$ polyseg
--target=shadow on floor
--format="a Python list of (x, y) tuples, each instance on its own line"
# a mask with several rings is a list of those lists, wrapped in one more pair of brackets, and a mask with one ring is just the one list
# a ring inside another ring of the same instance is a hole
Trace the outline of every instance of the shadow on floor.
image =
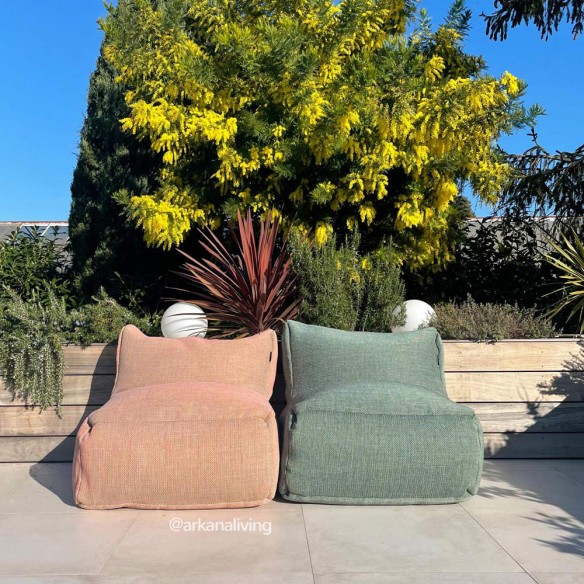
[[(102, 373), (109, 370), (111, 362), (111, 349), (115, 350), (116, 343), (111, 343), (108, 347), (110, 351), (103, 351), (97, 360), (94, 370), (90, 375), (91, 381), (88, 398), (84, 410), (79, 419), (77, 426), (69, 436), (63, 437), (59, 444), (48, 453), (37, 463), (32, 465), (29, 472), (31, 477), (40, 484), (57, 495), (66, 505), (75, 506), (74, 502), (72, 484), (72, 477), (64, 481), (63, 476), (62, 465), (45, 465), (41, 463), (48, 463), (71, 462), (74, 450), (75, 436), (80, 425), (87, 417), (107, 400), (113, 388), (113, 375)], [(54, 466), (54, 471), (61, 467), (61, 472), (52, 472), (50, 466)], [(108, 384), (104, 391), (104, 381)], [(108, 386), (111, 379), (111, 387)]]
[[(572, 404), (569, 409), (555, 409), (542, 415), (540, 406), (546, 406), (555, 402), (532, 402), (528, 404), (529, 414), (533, 423), (525, 433), (508, 433), (506, 444), (490, 454), (499, 459), (516, 458), (516, 453), (524, 448), (521, 443), (528, 434), (538, 433), (544, 441), (550, 434), (557, 433), (556, 440), (561, 440), (563, 448), (558, 448), (560, 442), (556, 443), (555, 449), (565, 452), (565, 459), (574, 458), (584, 451), (584, 403), (580, 403), (584, 398), (584, 341), (579, 341), (579, 352), (563, 364), (564, 371), (558, 374), (549, 385), (541, 386), (542, 394), (557, 397), (557, 402)], [(553, 488), (552, 483), (547, 483), (543, 475), (538, 483), (533, 481), (533, 474), (523, 471), (510, 470), (503, 468), (487, 468), (484, 475), (510, 484), (512, 488), (484, 486), (480, 490), (480, 496), (488, 498), (507, 497), (556, 506), (569, 516), (552, 513), (537, 512), (526, 514), (525, 518), (557, 529), (557, 538), (552, 541), (539, 541), (544, 545), (568, 554), (584, 556), (584, 482), (580, 489), (575, 488), (569, 493)], [(555, 471), (551, 465), (548, 470)], [(563, 472), (559, 468), (556, 472)]]

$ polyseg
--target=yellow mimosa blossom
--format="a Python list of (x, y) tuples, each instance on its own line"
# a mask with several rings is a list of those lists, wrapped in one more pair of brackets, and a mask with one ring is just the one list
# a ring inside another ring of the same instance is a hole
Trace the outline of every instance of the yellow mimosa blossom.
[(501, 83), (508, 91), (509, 95), (514, 96), (518, 94), (520, 90), (520, 86), (519, 81), (516, 77), (507, 71), (501, 76)]
[(436, 204), (438, 211), (443, 211), (458, 193), (458, 189), (456, 185), (453, 181), (447, 180), (439, 183), (436, 189)]
[(333, 232), (332, 226), (328, 223), (322, 222), (318, 222), (316, 226), (315, 233), (315, 242), (319, 245), (323, 245), (327, 241), (329, 237)]
[(448, 212), (458, 193), (457, 185), (469, 185), (481, 201), (494, 202), (511, 171), (493, 149), (502, 132), (508, 131), (524, 84), (507, 71), (498, 79), (476, 69), (476, 62), (462, 52), (463, 33), (451, 22), (432, 32), (416, 27), (415, 7), (404, 0), (323, 0), (315, 4), (301, 0), (267, 3), (257, 0), (240, 3), (177, 0), (155, 3), (150, 0), (120, 0), (101, 23), (105, 34), (104, 57), (116, 69), (129, 112), (120, 122), (123, 130), (148, 143), (161, 161), (156, 192), (133, 192), (129, 198), (129, 214), (143, 230), (147, 243), (167, 247), (180, 244), (193, 226), (209, 224), (218, 229), (237, 206), (260, 215), (282, 213), (282, 229), (307, 233), (320, 246), (336, 232), (343, 234), (361, 227), (379, 241), (393, 239), (399, 260), (413, 267), (443, 263), (451, 257), (448, 241)]
[(425, 66), (425, 74), (426, 78), (430, 81), (435, 81), (441, 77), (445, 67), (444, 59), (442, 57), (434, 55), (428, 62)]

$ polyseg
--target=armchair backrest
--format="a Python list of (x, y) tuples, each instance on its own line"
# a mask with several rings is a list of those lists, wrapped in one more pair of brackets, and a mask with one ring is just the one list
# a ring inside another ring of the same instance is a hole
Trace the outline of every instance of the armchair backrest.
[(398, 383), (424, 387), (445, 393), (443, 348), (439, 333), (432, 327), (404, 333), (383, 333), (351, 332), (288, 321), (283, 329), (283, 363), (286, 380), (288, 402), (298, 402), (318, 392), (340, 386), (379, 383), (387, 384)]
[(275, 380), (278, 348), (276, 334), (270, 330), (250, 337), (233, 340), (204, 339), (193, 337), (174, 339), (145, 336), (136, 326), (128, 325), (122, 329), (119, 338), (117, 352), (117, 373), (113, 393), (154, 384), (181, 382), (215, 382), (243, 386), (254, 390), (267, 397), (271, 396)]

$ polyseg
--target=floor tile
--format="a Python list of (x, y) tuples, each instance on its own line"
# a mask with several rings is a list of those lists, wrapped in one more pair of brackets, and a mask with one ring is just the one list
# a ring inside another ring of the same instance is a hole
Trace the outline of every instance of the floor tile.
[(546, 506), (543, 510), (530, 509), (526, 511), (520, 508), (515, 512), (509, 509), (481, 508), (468, 510), (472, 515), (503, 548), (528, 572), (584, 572), (584, 522), (558, 508), (552, 508), (551, 513)]
[[(0, 464), (0, 584), (292, 584), (313, 584), (303, 516), (306, 522), (313, 563), (317, 574), (314, 584), (456, 584), (584, 584), (584, 460), (486, 460), (480, 494), (459, 506), (361, 507), (298, 505), (278, 498), (264, 506), (252, 509), (205, 511), (86, 511), (75, 508), (72, 498), (70, 463)], [(255, 533), (174, 532), (168, 527), (171, 517), (189, 521), (241, 521), (270, 522), (271, 535), (263, 535), (258, 527)]]
[(584, 584), (584, 573), (535, 573), (531, 575), (537, 584)]
[(312, 563), (315, 573), (364, 572), (517, 572), (522, 570), (459, 505), (390, 507), (355, 507), (303, 505)]
[(550, 470), (549, 460), (541, 459), (486, 459), (483, 465), (485, 471), (493, 469), (504, 470), (504, 469), (519, 470)]
[(564, 474), (581, 485), (584, 486), (584, 470), (580, 471), (560, 471)]
[(5, 493), (14, 489), (18, 485), (28, 481), (30, 478), (29, 471), (32, 464), (28, 463), (0, 463), (0, 497), (2, 497)]
[[(39, 463), (30, 465), (24, 465), (17, 473), (13, 473), (15, 478), (11, 480), (12, 484), (11, 488), (7, 488), (0, 500), (0, 513), (11, 513), (86, 512), (76, 506), (73, 499), (72, 480), (72, 463)], [(301, 506), (277, 497), (273, 500), (262, 506), (261, 509), (286, 510)], [(8, 473), (0, 472), (0, 477)]]
[(549, 465), (556, 470), (560, 471), (567, 476), (581, 484), (584, 484), (584, 460), (549, 460)]
[(0, 499), (0, 513), (39, 513), (54, 512), (58, 513), (71, 512), (84, 512), (75, 506), (73, 498), (71, 468), (71, 463), (44, 463), (31, 465), (28, 470), (26, 480), (18, 483), (10, 490), (6, 491)]
[(98, 574), (112, 551), (117, 546), (137, 515), (137, 512), (86, 511), (82, 513), (8, 514), (0, 514), (0, 574), (10, 575), (43, 574), (51, 575), (62, 574), (74, 575), (79, 574), (87, 575)]
[(235, 584), (313, 584), (314, 580), (311, 572), (305, 573), (269, 573), (261, 574), (239, 573), (170, 574), (150, 574), (104, 575), (97, 577), (93, 584)]
[(474, 574), (464, 573), (361, 573), (344, 574), (334, 573), (332, 574), (316, 574), (315, 579), (315, 584), (534, 584), (534, 580), (528, 575), (524, 573), (478, 573)]
[[(254, 573), (267, 573), (310, 572), (311, 568), (301, 507), (288, 510), (273, 510), (260, 508), (237, 510), (183, 511), (142, 511), (104, 568), (102, 575), (165, 573), (171, 571), (176, 574), (241, 572)], [(247, 531), (226, 531), (238, 525), (246, 527)]]
[(466, 509), (507, 509), (514, 510), (523, 509), (526, 513), (528, 509), (541, 510), (552, 508), (556, 506), (578, 517), (584, 516), (584, 497), (582, 497), (582, 485), (561, 471), (549, 468), (542, 470), (515, 470), (511, 467), (485, 469), (478, 494), (461, 504)]
[(36, 575), (28, 576), (24, 575), (6, 576), (0, 575), (0, 584), (94, 584), (96, 576), (87, 576), (55, 575), (51, 576), (43, 575)]
[(584, 459), (573, 459), (575, 460), (566, 459), (564, 460), (557, 459), (546, 461), (548, 465), (552, 468), (563, 471), (565, 470), (574, 471), (584, 471)]

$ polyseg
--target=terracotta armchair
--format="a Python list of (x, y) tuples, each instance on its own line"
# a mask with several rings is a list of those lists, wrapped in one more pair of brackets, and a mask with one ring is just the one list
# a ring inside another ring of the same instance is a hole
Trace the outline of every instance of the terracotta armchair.
[(277, 342), (275, 333), (271, 331), (240, 340), (170, 339), (146, 337), (135, 326), (126, 326), (120, 334), (117, 357), (117, 375), (111, 399), (87, 418), (78, 432), (73, 465), (73, 485), (76, 504), (87, 509), (109, 509), (123, 507), (165, 509), (201, 509), (257, 506), (273, 498), (277, 484), (279, 459), (277, 427), (274, 413), (269, 402), (274, 383), (277, 359)]

